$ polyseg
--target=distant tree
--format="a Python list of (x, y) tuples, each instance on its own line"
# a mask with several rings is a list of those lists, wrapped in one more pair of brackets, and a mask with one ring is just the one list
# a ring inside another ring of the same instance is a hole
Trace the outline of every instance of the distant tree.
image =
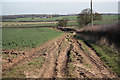
[[(87, 24), (91, 23), (91, 10), (92, 9), (88, 8), (83, 10), (82, 11), (79, 15), (78, 13), (77, 21), (79, 25), (80, 26), (89, 25)], [(101, 20), (102, 18), (102, 16), (98, 13), (94, 12), (93, 15), (93, 20)]]
[(34, 19), (34, 17), (31, 18)]
[(102, 18), (101, 14), (100, 14), (96, 12), (95, 13), (93, 16), (93, 20), (101, 20)]
[(56, 26), (65, 27), (66, 27), (68, 23), (68, 19), (64, 18), (58, 21), (58, 25)]

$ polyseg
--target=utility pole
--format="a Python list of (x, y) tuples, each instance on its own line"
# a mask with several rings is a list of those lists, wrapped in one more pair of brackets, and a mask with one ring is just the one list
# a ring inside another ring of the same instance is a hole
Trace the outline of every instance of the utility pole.
[(93, 27), (93, 16), (92, 5), (92, 0), (91, 1), (91, 24)]

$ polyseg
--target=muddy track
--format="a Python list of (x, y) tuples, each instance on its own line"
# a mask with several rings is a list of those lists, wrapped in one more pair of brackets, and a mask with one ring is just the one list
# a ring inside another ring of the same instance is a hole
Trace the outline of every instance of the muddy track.
[[(19, 56), (19, 54), (17, 58), (13, 58), (11, 63), (9, 62), (8, 62), (4, 65), (3, 63), (2, 68), (3, 66), (2, 71), (4, 71), (8, 70), (15, 66), (20, 65), (18, 64), (22, 63), (26, 61), (29, 61), (33, 58), (35, 57), (44, 55), (44, 53), (42, 53), (42, 51), (53, 48), (54, 47), (53, 44), (54, 46), (53, 42), (57, 40), (56, 39), (49, 41), (45, 43), (41, 46), (34, 49), (29, 50), (29, 49), (22, 52), (25, 52), (27, 54), (24, 56)], [(60, 36), (63, 37), (64, 37), (64, 35)], [(58, 37), (58, 39), (59, 39), (59, 38)], [(51, 47), (51, 45), (52, 45), (52, 46)], [(3, 58), (3, 60), (4, 60), (4, 59)]]
[[(107, 69), (108, 67), (101, 61), (100, 60), (100, 59), (93, 50), (89, 47), (88, 46), (89, 52), (90, 53), (86, 53), (84, 50), (83, 48), (82, 50), (82, 45), (78, 42), (73, 44), (74, 46), (74, 51), (75, 51), (80, 54), (83, 58), (83, 62), (81, 63), (86, 63), (93, 66), (92, 67), (91, 69), (86, 69), (84, 65), (82, 64), (75, 64), (75, 66), (80, 68), (84, 69), (84, 74), (88, 75), (86, 76), (84, 77), (98, 78), (98, 77), (101, 78), (111, 78), (109, 77), (114, 78), (116, 77)], [(95, 76), (90, 76), (90, 75), (94, 75)]]
[[(25, 70), (24, 73), (27, 79), (28, 78), (115, 78), (116, 76), (108, 70), (109, 68), (105, 63), (101, 61), (99, 57), (97, 56), (95, 51), (91, 48), (88, 45), (87, 48), (89, 52), (90, 53), (86, 52), (83, 48), (83, 45), (77, 40), (73, 38), (68, 38), (64, 35), (59, 38), (51, 41), (47, 43), (43, 44), (44, 45), (40, 47), (35, 49), (33, 53), (24, 59), (24, 58), (19, 61), (13, 65), (9, 67), (5, 70), (9, 70), (14, 66), (19, 66), (19, 64), (27, 63), (28, 62), (32, 59), (34, 59), (39, 56), (41, 56), (45, 58), (45, 62), (43, 63), (41, 67), (38, 68), (34, 71)], [(35, 72), (37, 71), (38, 73)]]
[(60, 52), (59, 47), (60, 49), (61, 44), (65, 41), (64, 37), (54, 42), (52, 46), (49, 48), (48, 47), (48, 52), (46, 52), (45, 58), (46, 58), (45, 62), (42, 66), (40, 70), (39, 68), (39, 75), (35, 75), (33, 74), (35, 73), (29, 74), (26, 75), (27, 77), (28, 78), (34, 75), (35, 76), (33, 77), (46, 78), (56, 78), (57, 72), (56, 73), (57, 69), (56, 71), (57, 62), (57, 58)]
[(71, 46), (69, 42), (68, 45), (63, 46), (67, 48), (62, 50), (61, 50), (58, 57), (56, 65), (57, 64), (56, 68), (57, 72), (57, 73), (56, 77), (59, 78), (67, 78), (66, 72), (67, 74), (67, 68), (66, 70), (67, 66), (68, 54), (68, 53), (71, 49)]
[[(53, 45), (51, 49), (49, 49), (49, 52), (47, 56), (46, 54), (46, 58), (45, 63), (44, 63), (39, 71), (39, 75), (35, 76), (33, 72), (33, 74), (28, 74), (26, 75), (27, 77), (28, 78), (32, 76), (34, 77), (45, 78), (63, 78), (67, 77), (65, 73), (66, 73), (66, 69), (67, 61), (68, 57), (67, 59), (67, 54), (70, 49), (70, 43), (63, 38), (64, 39), (62, 39), (59, 41), (54, 42), (54, 48)], [(28, 75), (30, 76), (27, 76)]]

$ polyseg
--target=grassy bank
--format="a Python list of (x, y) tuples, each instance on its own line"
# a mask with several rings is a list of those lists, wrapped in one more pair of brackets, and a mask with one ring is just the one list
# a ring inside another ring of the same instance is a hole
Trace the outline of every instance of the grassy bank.
[(118, 51), (116, 50), (118, 49), (108, 47), (104, 45), (99, 45), (93, 42), (94, 41), (91, 42), (90, 40), (86, 40), (80, 37), (76, 36), (73, 36), (78, 39), (79, 39), (79, 40), (83, 47), (82, 48), (88, 53), (89, 53), (88, 49), (89, 51), (88, 46), (85, 46), (89, 44), (89, 47), (90, 45), (92, 49), (95, 50), (96, 54), (100, 57), (100, 59), (106, 63), (112, 70), (112, 72), (118, 74), (119, 77), (120, 75), (120, 63), (119, 65), (120, 61), (119, 58), (120, 52)]
[(120, 69), (119, 71), (120, 67), (120, 64), (117, 64), (120, 62), (119, 57), (118, 58), (119, 53), (115, 52), (115, 49), (109, 49), (108, 47), (104, 46), (97, 45), (92, 43), (89, 44), (96, 50), (98, 56), (100, 56), (101, 60), (103, 60), (111, 69), (112, 67), (113, 72), (118, 74), (120, 77)]

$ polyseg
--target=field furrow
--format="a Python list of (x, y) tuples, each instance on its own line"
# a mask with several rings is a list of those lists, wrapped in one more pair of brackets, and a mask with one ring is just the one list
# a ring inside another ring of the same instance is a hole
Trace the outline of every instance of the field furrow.
[[(89, 52), (86, 51), (83, 46), (84, 46), (80, 41), (76, 39), (71, 36), (67, 36), (65, 34), (60, 37), (53, 40), (47, 42), (42, 45), (44, 46), (39, 47), (34, 49), (33, 54), (31, 52), (31, 57), (29, 54), (29, 57), (21, 59), (22, 61), (19, 63), (14, 63), (18, 65), (16, 65), (12, 66), (14, 67), (18, 66), (23, 67), (23, 65), (29, 64), (25, 70), (26, 66), (24, 66), (24, 72), (23, 70), (24, 77), (29, 78), (116, 78), (116, 75), (111, 72), (110, 71), (108, 66), (106, 66), (106, 64), (100, 60), (100, 59), (97, 55), (96, 51), (89, 46), (87, 44), (86, 47)], [(45, 59), (43, 60), (41, 59), (39, 60), (38, 61), (39, 57)], [(39, 63), (37, 64), (35, 64), (35, 61), (37, 58), (37, 63)], [(8, 66), (9, 70), (11, 69)], [(7, 72), (7, 68), (5, 71)], [(33, 61), (34, 63), (30, 62)], [(41, 63), (39, 66), (38, 64)], [(29, 68), (32, 67), (34, 68)]]

